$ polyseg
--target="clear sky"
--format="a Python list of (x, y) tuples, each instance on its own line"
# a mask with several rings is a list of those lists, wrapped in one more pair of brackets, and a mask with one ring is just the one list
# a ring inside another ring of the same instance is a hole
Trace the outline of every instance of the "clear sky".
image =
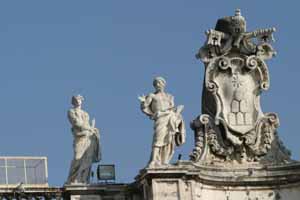
[(186, 160), (193, 147), (193, 133), (189, 128), (189, 122), (200, 113), (203, 72), (203, 64), (195, 58), (195, 54), (205, 41), (204, 31), (214, 27), (217, 19), (224, 16), (233, 15), (236, 8), (240, 8), (248, 23), (248, 30), (275, 26), (277, 30), (275, 47), (278, 53), (277, 57), (268, 62), (271, 76), (271, 89), (262, 96), (262, 107), (265, 112), (278, 112), (281, 122), (279, 133), (286, 146), (292, 150), (294, 159), (299, 159), (300, 148), (299, 123), (300, 108), (299, 79), (300, 72), (299, 61), (300, 33), (299, 22), (300, 14), (298, 1), (263, 1), (259, 0), (241, 1), (160, 0), (144, 1), (138, 0), (114, 1), (38, 0), (8, 0), (0, 2), (0, 129), (1, 133), (0, 152), (2, 156), (48, 156), (49, 184), (55, 186), (61, 186), (66, 180), (72, 155), (72, 137), (66, 111), (70, 108), (71, 95), (80, 94), (85, 97), (84, 107), (96, 120), (96, 124), (101, 130), (103, 157), (103, 164), (116, 164), (117, 182), (132, 182), (140, 169), (145, 166), (149, 158), (153, 133), (152, 128), (153, 124), (139, 109), (138, 95), (146, 94), (152, 91), (152, 79), (159, 75), (165, 77), (168, 83), (167, 90), (175, 96), (176, 104), (185, 104), (184, 116), (187, 127), (187, 143), (176, 151), (175, 159), (180, 152)]

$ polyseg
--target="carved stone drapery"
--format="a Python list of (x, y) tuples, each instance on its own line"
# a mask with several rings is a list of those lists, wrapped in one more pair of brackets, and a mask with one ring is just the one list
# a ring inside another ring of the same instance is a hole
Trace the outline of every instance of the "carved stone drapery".
[(195, 132), (195, 147), (191, 155), (191, 159), (195, 162), (203, 162), (216, 163), (220, 161), (244, 163), (254, 162), (278, 163), (290, 161), (290, 153), (283, 145), (278, 137), (276, 129), (279, 125), (279, 120), (277, 114), (273, 113), (263, 113), (260, 104), (260, 94), (269, 88), (270, 84), (268, 68), (264, 61), (271, 58), (275, 55), (275, 51), (269, 43), (274, 40), (272, 34), (276, 28), (262, 29), (252, 32), (246, 32), (246, 21), (241, 15), (240, 10), (237, 10), (235, 16), (227, 17), (218, 20), (215, 30), (210, 30), (206, 32), (207, 38), (206, 44), (201, 48), (196, 56), (204, 62), (205, 66), (205, 75), (203, 87), (202, 102), (202, 115), (195, 119), (190, 125)]

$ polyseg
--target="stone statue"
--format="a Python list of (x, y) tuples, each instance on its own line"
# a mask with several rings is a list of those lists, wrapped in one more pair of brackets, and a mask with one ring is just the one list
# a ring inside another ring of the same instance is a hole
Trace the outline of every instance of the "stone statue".
[(182, 105), (176, 108), (174, 104), (174, 97), (164, 91), (166, 85), (166, 81), (162, 77), (158, 77), (153, 80), (153, 85), (155, 89), (155, 92), (148, 95), (139, 97), (141, 104), (141, 110), (153, 120), (154, 120), (154, 134), (152, 146), (152, 150), (151, 157), (149, 163), (149, 167), (156, 167), (161, 166), (168, 165), (174, 153), (175, 144), (176, 146), (182, 145), (185, 141), (185, 127), (183, 119), (181, 113), (183, 109)]
[(205, 66), (205, 73), (202, 97), (202, 115), (195, 119), (192, 123), (192, 127), (195, 132), (195, 148), (191, 155), (191, 159), (195, 162), (200, 162), (221, 163), (222, 166), (224, 162), (249, 163), (284, 163), (290, 161), (290, 153), (283, 145), (278, 136), (276, 129), (279, 125), (279, 120), (276, 113), (263, 113), (260, 106), (260, 94), (269, 88), (269, 75), (267, 66), (265, 60), (272, 58), (276, 53), (270, 43), (273, 39), (273, 33), (276, 28), (260, 29), (253, 32), (246, 32), (246, 21), (238, 8), (234, 16), (226, 17), (219, 19), (214, 30), (210, 30), (206, 32), (207, 38), (205, 45), (201, 48), (196, 56), (204, 62)]
[(73, 107), (68, 112), (68, 117), (70, 122), (72, 126), (72, 131), (74, 138), (73, 149), (74, 147), (74, 157), (72, 161), (67, 182), (67, 184), (87, 184), (89, 183), (91, 168), (92, 164), (100, 161), (101, 157), (99, 142), (100, 138), (99, 131), (95, 126), (95, 118), (92, 121), (90, 125), (89, 117), (88, 113), (82, 110), (81, 106), (83, 101), (83, 97), (79, 95), (72, 97), (72, 103)]

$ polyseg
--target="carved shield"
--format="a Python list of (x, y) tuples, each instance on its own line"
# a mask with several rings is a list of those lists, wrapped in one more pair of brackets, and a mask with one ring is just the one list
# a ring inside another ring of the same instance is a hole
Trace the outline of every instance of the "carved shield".
[(222, 120), (226, 124), (228, 128), (237, 133), (244, 134), (255, 128), (256, 123), (262, 113), (259, 100), (260, 89), (267, 89), (262, 87), (267, 87), (268, 79), (264, 80), (262, 73), (262, 63), (258, 63), (257, 58), (253, 57), (249, 58), (243, 58), (237, 57), (231, 58), (223, 57), (217, 59), (210, 63), (207, 69), (207, 77), (206, 82), (208, 89), (213, 92), (217, 103), (218, 110), (215, 117)]

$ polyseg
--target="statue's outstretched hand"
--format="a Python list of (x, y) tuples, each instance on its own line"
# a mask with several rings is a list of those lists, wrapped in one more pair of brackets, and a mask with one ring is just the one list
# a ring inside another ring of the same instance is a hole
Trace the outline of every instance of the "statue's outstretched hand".
[(142, 96), (138, 96), (138, 98), (141, 102), (145, 102), (146, 100), (146, 96), (144, 95), (140, 95)]

